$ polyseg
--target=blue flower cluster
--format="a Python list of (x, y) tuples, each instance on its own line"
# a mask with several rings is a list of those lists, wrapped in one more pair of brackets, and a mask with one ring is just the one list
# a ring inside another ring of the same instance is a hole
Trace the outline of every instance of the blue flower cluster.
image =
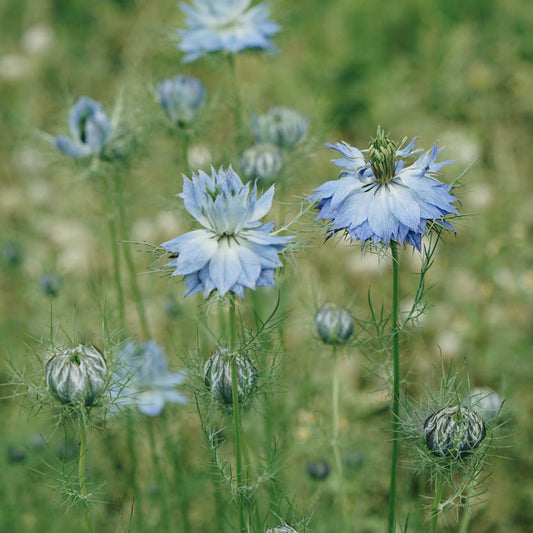
[(352, 241), (358, 240), (363, 243), (369, 240), (376, 244), (394, 241), (402, 245), (407, 243), (421, 250), (421, 237), (427, 232), (427, 222), (434, 221), (453, 231), (452, 226), (444, 220), (445, 215), (458, 214), (453, 204), (457, 199), (450, 194), (452, 187), (437, 180), (434, 174), (451, 161), (435, 162), (440, 149), (434, 144), (432, 149), (422, 154), (406, 167), (406, 161), (423, 150), (414, 148), (415, 138), (404, 149), (397, 149), (393, 142), (382, 136), (377, 137), (366, 152), (369, 156), (366, 160), (363, 152), (345, 142), (325, 145), (341, 153), (342, 158), (332, 160), (336, 165), (342, 168), (339, 179), (322, 184), (308, 200), (317, 201), (318, 219), (329, 219), (331, 232), (346, 230)]
[(116, 405), (129, 405), (135, 403), (140, 411), (149, 416), (158, 416), (162, 411), (165, 401), (184, 404), (188, 399), (175, 388), (183, 382), (186, 376), (185, 372), (170, 373), (166, 356), (162, 347), (152, 340), (141, 344), (128, 343), (118, 352), (113, 371), (114, 375), (111, 382), (110, 391)]
[(161, 245), (168, 253), (177, 255), (165, 266), (176, 267), (173, 276), (184, 275), (187, 289), (185, 297), (203, 291), (205, 299), (216, 290), (223, 296), (230, 291), (242, 298), (245, 288), (255, 289), (260, 286), (274, 286), (274, 270), (282, 265), (277, 254), (293, 237), (272, 236), (273, 223), (262, 224), (258, 221), (265, 216), (271, 208), (274, 192), (274, 186), (261, 196), (257, 198), (257, 185), (244, 184), (230, 166), (227, 170), (211, 168), (211, 176), (201, 170), (190, 179), (184, 176), (183, 192), (179, 195), (183, 200), (186, 209), (204, 228), (181, 235)]
[(112, 124), (101, 103), (84, 96), (80, 98), (70, 110), (69, 119), (70, 130), (72, 139), (62, 135), (56, 137), (53, 141), (54, 146), (59, 150), (68, 156), (74, 158), (82, 158), (91, 155), (100, 154), (109, 138), (112, 130)]
[(183, 2), (179, 4), (186, 17), (185, 22), (187, 29), (177, 30), (177, 34), (180, 39), (179, 50), (185, 53), (184, 62), (192, 62), (206, 54), (221, 51), (231, 53), (236, 53), (246, 49), (264, 49), (274, 52), (275, 48), (270, 38), (280, 31), (280, 26), (269, 19), (269, 9), (264, 3), (251, 7), (251, 0), (192, 0), (193, 7)]

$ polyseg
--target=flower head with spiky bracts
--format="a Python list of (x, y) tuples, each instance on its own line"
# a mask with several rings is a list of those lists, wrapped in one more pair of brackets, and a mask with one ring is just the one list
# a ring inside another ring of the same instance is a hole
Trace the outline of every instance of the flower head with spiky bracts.
[(236, 53), (246, 49), (264, 49), (274, 52), (275, 48), (270, 38), (280, 31), (279, 25), (269, 19), (269, 11), (267, 5), (263, 3), (250, 7), (251, 0), (192, 0), (192, 6), (183, 2), (179, 4), (186, 16), (185, 23), (188, 28), (176, 31), (180, 41), (178, 48), (185, 53), (184, 62), (192, 62), (206, 54), (221, 51), (232, 53)]
[(260, 224), (259, 220), (265, 216), (271, 208), (274, 192), (274, 185), (261, 196), (257, 198), (257, 184), (244, 184), (230, 166), (227, 170), (211, 168), (211, 175), (200, 170), (189, 179), (184, 175), (183, 192), (177, 196), (182, 197), (186, 209), (204, 228), (181, 235), (161, 245), (168, 253), (177, 255), (166, 266), (175, 268), (173, 276), (184, 275), (186, 284), (185, 297), (202, 291), (205, 299), (215, 290), (223, 296), (230, 291), (242, 298), (245, 289), (274, 285), (274, 270), (282, 265), (277, 253), (293, 238), (272, 235), (273, 223)]
[[(317, 202), (318, 219), (329, 219), (331, 233), (345, 230), (352, 241), (383, 243), (387, 245), (393, 240), (401, 245), (407, 243), (421, 250), (421, 237), (427, 232), (428, 222), (436, 221), (442, 226), (454, 231), (453, 227), (443, 219), (448, 215), (457, 214), (457, 210), (452, 204), (458, 200), (450, 194), (452, 187), (435, 179), (436, 172), (451, 161), (435, 162), (440, 149), (434, 144), (432, 149), (421, 154), (422, 150), (414, 148), (415, 138), (403, 148), (397, 146), (379, 127), (377, 135), (372, 141), (368, 150), (362, 151), (343, 142), (327, 146), (341, 153), (342, 158), (333, 160), (336, 165), (342, 168), (339, 179), (322, 184), (309, 199)], [(416, 154), (420, 154), (409, 166), (405, 163)]]
[(82, 96), (70, 110), (69, 119), (71, 138), (61, 135), (54, 138), (53, 145), (60, 151), (70, 157), (78, 159), (92, 155), (96, 155), (101, 153), (109, 139), (112, 129), (112, 124), (101, 103), (84, 96)]

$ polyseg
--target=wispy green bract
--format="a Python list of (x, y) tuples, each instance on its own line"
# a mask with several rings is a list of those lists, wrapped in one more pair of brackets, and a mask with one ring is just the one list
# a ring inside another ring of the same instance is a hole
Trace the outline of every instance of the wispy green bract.
[(184, 2), (179, 4), (186, 17), (185, 22), (186, 28), (176, 32), (180, 40), (178, 48), (185, 53), (184, 62), (192, 62), (206, 54), (221, 51), (231, 53), (236, 53), (246, 49), (262, 49), (274, 52), (275, 48), (270, 38), (281, 30), (279, 25), (269, 19), (269, 10), (265, 2), (251, 7), (251, 0), (192, 0), (192, 6)]
[(175, 388), (185, 381), (186, 373), (182, 371), (174, 373), (168, 371), (168, 362), (163, 348), (152, 340), (142, 344), (129, 343), (125, 345), (123, 349), (118, 352), (110, 389), (115, 405), (127, 405), (135, 403), (140, 411), (149, 416), (156, 416), (160, 414), (166, 401), (173, 403), (185, 403), (189, 400)]
[(112, 124), (102, 104), (83, 95), (70, 110), (69, 119), (71, 138), (61, 135), (54, 138), (53, 143), (56, 148), (68, 156), (74, 158), (81, 158), (101, 153), (112, 131)]
[(262, 224), (258, 221), (265, 216), (271, 208), (274, 192), (274, 185), (261, 196), (257, 198), (257, 184), (244, 184), (230, 166), (227, 170), (211, 168), (211, 176), (201, 170), (190, 179), (184, 176), (183, 192), (177, 196), (182, 197), (186, 209), (205, 229), (196, 230), (177, 237), (161, 245), (168, 253), (177, 255), (166, 266), (175, 268), (173, 276), (184, 275), (187, 289), (185, 297), (203, 291), (205, 299), (215, 290), (223, 296), (230, 291), (242, 298), (246, 288), (254, 289), (260, 286), (274, 286), (274, 270), (282, 265), (277, 253), (294, 237), (281, 237), (272, 235), (273, 223)]
[(435, 176), (440, 169), (451, 161), (435, 162), (440, 149), (434, 144), (432, 149), (423, 153), (410, 165), (405, 164), (421, 151), (414, 148), (415, 138), (404, 149), (396, 149), (395, 144), (380, 136), (380, 132), (367, 152), (372, 156), (365, 159), (363, 152), (345, 142), (327, 146), (341, 153), (342, 158), (333, 160), (336, 165), (342, 168), (339, 179), (327, 182), (320, 186), (308, 200), (317, 201), (318, 219), (329, 219), (331, 232), (345, 230), (352, 241), (383, 243), (387, 245), (392, 241), (402, 244), (409, 244), (421, 250), (421, 238), (427, 231), (428, 222), (436, 220), (444, 227), (454, 230), (452, 226), (444, 220), (445, 216), (459, 213), (452, 204), (458, 200), (450, 194), (452, 187), (437, 180)]

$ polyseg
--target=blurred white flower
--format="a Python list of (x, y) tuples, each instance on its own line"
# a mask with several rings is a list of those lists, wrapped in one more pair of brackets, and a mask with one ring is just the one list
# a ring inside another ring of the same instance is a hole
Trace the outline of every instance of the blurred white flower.
[(30, 54), (39, 54), (47, 51), (52, 43), (53, 41), (53, 32), (51, 27), (45, 24), (36, 24), (28, 29), (22, 36), (21, 44), (23, 49)]

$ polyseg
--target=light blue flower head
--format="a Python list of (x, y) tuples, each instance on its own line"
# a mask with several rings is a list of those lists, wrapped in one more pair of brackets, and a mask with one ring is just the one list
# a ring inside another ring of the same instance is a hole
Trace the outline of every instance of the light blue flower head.
[(252, 132), (257, 143), (270, 143), (283, 148), (292, 148), (304, 139), (308, 130), (308, 120), (292, 109), (281, 107), (273, 107), (266, 113), (262, 115), (254, 115), (252, 118)]
[(185, 23), (187, 28), (176, 32), (180, 40), (178, 48), (185, 53), (184, 62), (192, 62), (206, 54), (221, 51), (232, 53), (236, 53), (246, 49), (263, 49), (275, 52), (275, 48), (270, 38), (280, 31), (279, 25), (269, 19), (269, 10), (265, 2), (250, 8), (251, 0), (192, 0), (192, 6), (181, 1), (180, 6), (186, 16)]
[[(344, 142), (325, 145), (341, 153), (342, 158), (331, 160), (342, 169), (339, 179), (327, 182), (316, 189), (316, 193), (308, 198), (312, 201), (317, 201), (318, 219), (329, 219), (331, 234), (345, 229), (352, 241), (358, 240), (363, 243), (369, 240), (376, 244), (383, 243), (387, 245), (392, 241), (409, 244), (421, 250), (421, 237), (426, 233), (428, 222), (435, 221), (448, 229), (455, 231), (444, 219), (445, 215), (457, 214), (457, 210), (452, 204), (458, 200), (450, 194), (452, 187), (437, 180), (435, 176), (440, 169), (452, 161), (435, 162), (440, 149), (435, 146), (414, 160), (413, 156), (424, 151), (414, 148), (415, 138), (402, 150), (378, 128), (378, 135), (371, 143), (370, 148), (364, 151), (368, 156), (366, 160), (362, 152)], [(406, 166), (406, 162), (413, 159), (412, 164)]]
[(179, 75), (173, 78), (161, 81), (156, 88), (160, 104), (170, 121), (179, 126), (182, 127), (194, 121), (205, 102), (206, 96), (205, 88), (201, 81), (196, 78)]
[(74, 158), (81, 158), (101, 153), (105, 145), (109, 138), (112, 128), (112, 124), (103, 107), (100, 103), (85, 96), (80, 98), (70, 110), (69, 119), (71, 138), (62, 135), (56, 137), (53, 141), (53, 145), (59, 150), (68, 156)]
[(125, 345), (123, 349), (118, 352), (114, 370), (114, 375), (110, 389), (113, 398), (118, 405), (127, 405), (135, 403), (140, 411), (149, 416), (158, 416), (162, 411), (165, 401), (176, 403), (186, 403), (188, 399), (175, 388), (183, 382), (186, 376), (185, 372), (170, 373), (168, 369), (168, 363), (163, 348), (151, 340), (142, 344), (129, 343)]
[(242, 298), (245, 288), (255, 289), (260, 286), (274, 286), (274, 270), (282, 265), (277, 254), (294, 237), (281, 237), (272, 235), (273, 223), (260, 224), (259, 220), (265, 216), (271, 208), (274, 192), (274, 186), (257, 199), (257, 185), (249, 182), (245, 186), (230, 166), (227, 170), (211, 168), (211, 176), (201, 170), (190, 179), (184, 176), (183, 192), (177, 196), (182, 197), (186, 209), (205, 229), (196, 230), (177, 237), (161, 245), (168, 253), (177, 255), (166, 266), (175, 268), (173, 276), (184, 275), (187, 289), (185, 297), (203, 291), (205, 299), (216, 290), (223, 296), (230, 291)]
[(244, 151), (241, 160), (241, 169), (246, 179), (251, 180), (260, 179), (270, 183), (278, 178), (283, 166), (283, 156), (281, 150), (275, 145), (268, 143), (261, 143), (253, 146)]

